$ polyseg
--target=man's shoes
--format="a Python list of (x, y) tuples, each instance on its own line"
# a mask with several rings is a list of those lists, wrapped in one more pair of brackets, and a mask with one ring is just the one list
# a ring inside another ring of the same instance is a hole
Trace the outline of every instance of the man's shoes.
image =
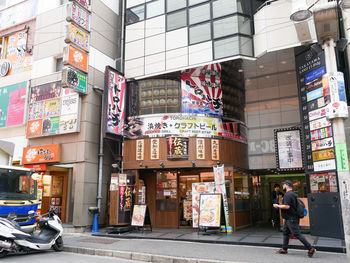
[(289, 252), (287, 250), (281, 249), (277, 251), (276, 250), (276, 254), (286, 254)]
[(314, 248), (312, 248), (308, 251), (307, 256), (310, 258), (312, 258), (316, 251), (316, 249)]

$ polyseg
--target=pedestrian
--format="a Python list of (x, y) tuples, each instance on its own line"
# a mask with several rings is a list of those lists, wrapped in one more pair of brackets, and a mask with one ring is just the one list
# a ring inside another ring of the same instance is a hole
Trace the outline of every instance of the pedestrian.
[[(280, 190), (280, 185), (276, 183), (275, 185), (274, 183), (274, 191), (272, 191), (271, 195), (272, 201), (272, 205), (275, 204), (279, 204), (279, 200), (280, 196), (283, 197), (283, 193)], [(272, 226), (278, 230), (280, 230), (280, 213), (278, 208), (274, 208), (273, 206), (272, 211)]]
[(284, 219), (283, 232), (283, 244), (281, 249), (276, 252), (279, 254), (288, 254), (288, 246), (291, 233), (304, 244), (308, 251), (307, 256), (311, 258), (315, 254), (316, 250), (305, 238), (301, 233), (299, 223), (299, 218), (297, 214), (297, 195), (293, 191), (293, 184), (289, 179), (283, 182), (282, 187), (286, 192), (283, 198), (282, 205), (277, 204), (273, 204), (273, 207), (281, 209), (282, 218)]

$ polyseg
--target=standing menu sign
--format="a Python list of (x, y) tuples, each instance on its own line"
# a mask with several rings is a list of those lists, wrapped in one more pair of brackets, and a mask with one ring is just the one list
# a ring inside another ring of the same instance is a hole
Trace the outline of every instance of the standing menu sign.
[(306, 174), (313, 177), (325, 172), (334, 172), (336, 175), (336, 161), (334, 151), (333, 128), (331, 123), (325, 117), (326, 106), (322, 84), (322, 76), (326, 73), (325, 66), (325, 60), (324, 53), (316, 56), (310, 49), (296, 56), (296, 66), (300, 105), (301, 118), (302, 122), (302, 130), (304, 142), (305, 164), (305, 168)]
[(222, 195), (220, 194), (202, 194), (201, 196), (200, 194), (199, 216), (199, 227), (214, 227), (218, 228), (221, 227), (221, 223), (222, 199)]

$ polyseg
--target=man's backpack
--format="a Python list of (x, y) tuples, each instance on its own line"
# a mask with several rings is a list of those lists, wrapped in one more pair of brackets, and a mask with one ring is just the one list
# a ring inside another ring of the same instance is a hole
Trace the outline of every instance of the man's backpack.
[(296, 210), (298, 218), (304, 218), (304, 215), (305, 205), (301, 199), (297, 198), (297, 212)]

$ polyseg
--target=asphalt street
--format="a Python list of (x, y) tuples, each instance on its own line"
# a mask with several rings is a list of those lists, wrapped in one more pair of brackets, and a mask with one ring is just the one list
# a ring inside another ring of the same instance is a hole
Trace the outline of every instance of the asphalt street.
[(21, 263), (21, 262), (25, 263), (29, 262), (44, 263), (60, 263), (64, 262), (71, 263), (71, 262), (78, 263), (139, 263), (139, 261), (125, 260), (117, 258), (106, 257), (77, 254), (70, 253), (64, 252), (57, 253), (53, 252), (45, 252), (41, 253), (37, 253), (17, 255), (10, 255), (4, 258), (0, 259), (0, 262), (5, 263)]

